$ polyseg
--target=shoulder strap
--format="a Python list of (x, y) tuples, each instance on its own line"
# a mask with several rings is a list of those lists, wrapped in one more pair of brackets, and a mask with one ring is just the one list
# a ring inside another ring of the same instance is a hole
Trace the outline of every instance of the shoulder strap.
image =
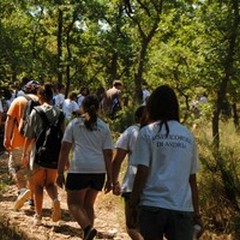
[(40, 107), (36, 108), (38, 107), (34, 107), (35, 111), (39, 114), (43, 121), (46, 126), (49, 126), (50, 124), (50, 123), (43, 109)]
[(29, 96), (25, 94), (25, 95), (22, 96), (26, 98), (25, 99), (28, 101), (33, 99)]
[(63, 121), (65, 116), (64, 115), (63, 111), (61, 111), (58, 119), (57, 122), (58, 125), (61, 125)]
[(56, 119), (55, 125), (59, 127), (61, 127), (62, 122), (63, 123), (64, 118), (64, 114), (61, 110), (60, 113), (57, 120)]
[(18, 94), (18, 89), (16, 89), (14, 94), (14, 98), (17, 98)]

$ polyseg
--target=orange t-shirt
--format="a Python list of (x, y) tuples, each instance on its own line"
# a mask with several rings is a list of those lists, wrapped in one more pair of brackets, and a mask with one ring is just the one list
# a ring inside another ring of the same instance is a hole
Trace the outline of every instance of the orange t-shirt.
[[(19, 128), (18, 127), (22, 117), (25, 105), (27, 104), (27, 100), (24, 96), (20, 96), (15, 99), (14, 100), (11, 104), (9, 109), (8, 110), (7, 115), (15, 119), (15, 123), (13, 129), (11, 141), (12, 148), (14, 149), (25, 146), (24, 145), (25, 137), (19, 132)], [(35, 95), (30, 95), (30, 97), (34, 99), (37, 98)]]

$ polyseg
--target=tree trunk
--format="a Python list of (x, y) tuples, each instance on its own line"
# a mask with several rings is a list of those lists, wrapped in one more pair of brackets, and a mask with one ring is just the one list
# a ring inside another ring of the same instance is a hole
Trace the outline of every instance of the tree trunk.
[(66, 71), (66, 85), (65, 98), (67, 98), (69, 92), (70, 86), (70, 76), (71, 60), (72, 56), (70, 46), (70, 38), (69, 33), (70, 35), (70, 29), (67, 33), (67, 37), (66, 44), (68, 56), (67, 60)]
[(142, 100), (141, 98), (142, 94), (141, 93), (142, 89), (142, 85), (144, 68), (144, 64), (147, 53), (148, 48), (149, 44), (151, 41), (156, 32), (160, 19), (161, 18), (157, 19), (149, 33), (145, 38), (142, 34), (142, 40), (141, 49), (139, 54), (137, 66), (137, 70), (134, 78), (135, 86), (135, 98), (139, 104)]
[(163, 4), (163, 0), (159, 1), (156, 1), (154, 5), (155, 13), (154, 12), (154, 17), (151, 16), (153, 16), (147, 7), (147, 5), (145, 5), (139, 1), (138, 2), (142, 8), (149, 18), (152, 18), (153, 22), (149, 26), (149, 30), (146, 34), (143, 29), (140, 22), (129, 14), (129, 17), (132, 18), (138, 27), (139, 34), (141, 41), (141, 48), (139, 53), (136, 72), (134, 77), (135, 89), (135, 101), (136, 99), (139, 104), (142, 100), (141, 95), (142, 97), (142, 86), (144, 67), (145, 60), (147, 55), (147, 51), (150, 43), (156, 32), (160, 21), (161, 20), (160, 16), (162, 12)]
[(109, 85), (112, 85), (112, 83), (115, 79), (116, 81), (118, 77), (117, 73), (118, 67), (118, 54), (116, 51), (114, 54), (113, 52), (111, 63), (110, 76), (110, 80)]
[(238, 8), (239, 8), (238, 0), (232, 0), (232, 10), (234, 14), (233, 24), (231, 30), (232, 28), (229, 38), (229, 46), (224, 66), (224, 75), (221, 82), (219, 89), (217, 93), (217, 97), (214, 110), (213, 113), (212, 126), (213, 144), (216, 149), (219, 150), (220, 141), (219, 130), (219, 119), (222, 106), (226, 94), (228, 82), (230, 81), (230, 78), (233, 66), (235, 50), (236, 50), (237, 46), (236, 47), (237, 41), (238, 27), (240, 20), (239, 12)]
[(142, 77), (144, 70), (144, 62), (147, 52), (148, 43), (146, 40), (142, 42), (142, 45), (140, 53), (138, 59), (138, 63), (137, 72), (136, 72), (134, 80), (135, 84), (135, 98), (137, 101), (137, 102), (141, 103), (142, 99), (142, 93), (141, 95), (142, 87)]
[(72, 54), (70, 44), (70, 33), (72, 30), (75, 22), (77, 18), (77, 10), (75, 10), (73, 14), (73, 16), (72, 20), (67, 29), (66, 34), (66, 41), (67, 55), (66, 72), (66, 86), (65, 97), (67, 97), (70, 89), (71, 78), (70, 74), (71, 68), (72, 58)]
[(232, 204), (236, 211), (239, 211), (239, 208), (237, 198), (237, 193), (234, 187), (234, 182), (232, 172), (227, 166), (226, 161), (222, 156), (220, 149), (219, 123), (220, 114), (225, 96), (227, 91), (227, 87), (230, 80), (232, 70), (234, 61), (234, 56), (237, 46), (237, 40), (238, 26), (240, 21), (239, 14), (239, 7), (238, 0), (232, 0), (232, 11), (234, 15), (233, 20), (233, 24), (231, 28), (231, 32), (229, 36), (229, 48), (228, 48), (225, 62), (224, 67), (224, 75), (223, 77), (217, 93), (217, 97), (213, 114), (212, 124), (213, 146), (213, 154), (214, 154), (217, 166), (220, 169), (222, 181), (224, 185), (225, 192), (228, 199)]
[(232, 107), (233, 113), (233, 122), (236, 129), (239, 130), (239, 119), (237, 105), (236, 103), (233, 103)]
[(58, 83), (62, 83), (63, 82), (62, 69), (61, 63), (62, 53), (62, 36), (63, 20), (63, 11), (60, 9), (58, 9), (58, 24), (57, 41), (57, 49), (58, 53), (57, 72)]

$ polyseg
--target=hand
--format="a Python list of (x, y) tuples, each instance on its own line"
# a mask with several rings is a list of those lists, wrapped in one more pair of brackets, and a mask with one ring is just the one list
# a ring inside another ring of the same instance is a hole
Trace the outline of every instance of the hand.
[(198, 225), (202, 228), (201, 229), (197, 234), (197, 238), (200, 238), (204, 232), (204, 228), (202, 220), (200, 215), (196, 215), (193, 217), (194, 225)]
[(65, 179), (64, 174), (58, 174), (57, 176), (56, 183), (60, 188), (64, 188), (63, 187), (65, 184)]
[(5, 138), (3, 144), (5, 148), (9, 151), (13, 150), (12, 149), (12, 147), (10, 139), (9, 140)]
[(29, 154), (25, 154), (24, 156), (23, 154), (21, 161), (22, 161), (22, 165), (25, 167), (28, 167), (29, 165), (30, 158)]
[(104, 189), (105, 194), (111, 191), (112, 189), (112, 183), (108, 178), (105, 184)]
[(64, 169), (66, 172), (68, 170), (70, 166), (70, 162), (69, 159), (67, 159)]
[(129, 216), (128, 226), (129, 228), (133, 228), (134, 229), (138, 227), (138, 206), (132, 207), (129, 206), (128, 210), (129, 214), (130, 218)]
[(118, 196), (119, 195), (121, 194), (121, 188), (119, 182), (117, 182), (113, 184), (113, 188), (112, 191), (113, 189), (113, 194)]

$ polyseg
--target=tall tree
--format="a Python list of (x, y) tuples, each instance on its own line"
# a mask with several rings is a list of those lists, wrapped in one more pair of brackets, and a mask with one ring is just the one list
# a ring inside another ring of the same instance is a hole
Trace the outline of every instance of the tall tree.
[(136, 26), (138, 33), (138, 38), (140, 39), (138, 47), (139, 47), (137, 60), (137, 64), (134, 76), (135, 88), (135, 98), (141, 103), (141, 96), (143, 76), (144, 70), (144, 66), (146, 61), (147, 53), (149, 45), (155, 34), (158, 28), (159, 23), (161, 19), (160, 17), (163, 10), (163, 0), (156, 0), (150, 1), (138, 0), (136, 1), (132, 1), (133, 11), (130, 7), (126, 8), (126, 11), (129, 17), (132, 21), (132, 26)]
[[(230, 81), (233, 76), (234, 65), (234, 61), (238, 43), (237, 40), (239, 29), (240, 23), (239, 4), (239, 0), (232, 0), (225, 6), (228, 11), (227, 17), (229, 22), (227, 23), (228, 29), (223, 36), (226, 48), (225, 52), (226, 52), (225, 56), (222, 62), (222, 70), (223, 68), (222, 74), (217, 92), (217, 96), (214, 109), (213, 116), (212, 130), (213, 136), (213, 142), (218, 150), (220, 142), (219, 127), (219, 118), (221, 111), (224, 99), (226, 96), (227, 89)], [(222, 3), (219, 3), (220, 8)]]

